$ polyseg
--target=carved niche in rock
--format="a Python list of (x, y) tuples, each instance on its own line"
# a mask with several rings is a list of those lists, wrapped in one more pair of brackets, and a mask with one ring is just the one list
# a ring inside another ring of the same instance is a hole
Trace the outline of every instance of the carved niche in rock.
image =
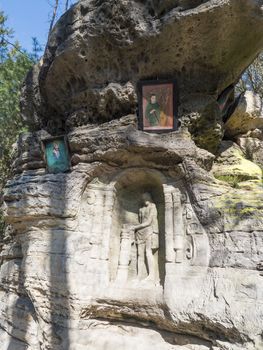
[(112, 227), (111, 233), (110, 254), (110, 279), (116, 285), (126, 285), (130, 287), (154, 285), (158, 286), (164, 282), (165, 272), (165, 245), (164, 198), (162, 186), (161, 174), (147, 169), (131, 169), (120, 173), (114, 180), (114, 186), (116, 193), (116, 198), (113, 215), (115, 224)]
[(208, 266), (209, 248), (208, 238), (193, 209), (189, 197), (187, 188), (184, 183), (183, 179), (173, 179), (155, 170), (138, 168), (125, 170), (90, 181), (83, 195), (82, 206), (80, 212), (79, 229), (87, 234), (89, 242), (89, 251), (87, 258), (99, 261), (99, 268), (100, 282), (104, 285), (123, 286), (129, 288), (143, 287), (148, 288), (163, 286), (165, 281), (165, 276), (168, 266), (196, 265), (201, 266)]

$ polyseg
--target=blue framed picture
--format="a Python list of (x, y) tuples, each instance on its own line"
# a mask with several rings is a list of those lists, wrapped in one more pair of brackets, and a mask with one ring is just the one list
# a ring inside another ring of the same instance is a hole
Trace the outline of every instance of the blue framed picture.
[(66, 139), (63, 135), (59, 137), (53, 137), (42, 141), (43, 143), (43, 149), (47, 167), (48, 172), (53, 173), (67, 172), (70, 168), (70, 161), (68, 148)]

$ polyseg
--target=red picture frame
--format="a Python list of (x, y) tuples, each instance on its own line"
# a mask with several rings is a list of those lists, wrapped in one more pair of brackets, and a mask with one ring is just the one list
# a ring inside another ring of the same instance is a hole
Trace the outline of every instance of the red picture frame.
[(143, 131), (155, 133), (171, 132), (172, 131), (177, 130), (178, 126), (178, 88), (175, 80), (150, 80), (148, 81), (140, 81), (137, 86), (138, 94), (139, 113), (138, 120), (138, 128)]

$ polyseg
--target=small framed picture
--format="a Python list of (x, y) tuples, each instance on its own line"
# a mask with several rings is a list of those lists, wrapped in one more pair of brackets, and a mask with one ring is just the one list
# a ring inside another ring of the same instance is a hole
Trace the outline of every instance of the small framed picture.
[(178, 102), (178, 88), (175, 80), (157, 80), (153, 81), (140, 81), (138, 84), (139, 119), (139, 129), (144, 131), (157, 133), (173, 131), (177, 129), (178, 120), (177, 116)]
[(47, 167), (48, 172), (53, 173), (65, 172), (69, 170), (70, 168), (70, 160), (68, 147), (66, 137), (64, 136), (57, 136), (59, 137), (54, 137), (43, 140), (42, 141), (42, 146)]

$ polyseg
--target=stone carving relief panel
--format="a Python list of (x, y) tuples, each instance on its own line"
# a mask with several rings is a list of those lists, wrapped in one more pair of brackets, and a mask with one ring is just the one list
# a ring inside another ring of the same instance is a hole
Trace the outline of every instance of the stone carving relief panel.
[[(114, 224), (113, 209), (115, 197), (115, 189), (96, 178), (90, 183), (89, 183), (82, 197), (82, 201), (79, 215), (78, 232), (80, 233), (81, 241), (79, 245), (80, 250), (75, 255), (81, 255), (80, 262), (85, 261), (85, 267), (87, 272), (91, 273), (96, 277), (92, 277), (99, 289), (101, 286), (105, 287), (109, 281), (109, 271), (108, 267), (110, 242), (110, 232), (111, 228)], [(84, 254), (85, 259), (82, 258)]]
[(203, 266), (207, 266), (209, 261), (209, 244), (207, 235), (204, 229), (200, 223), (193, 209), (187, 190), (184, 186), (180, 185), (176, 184), (163, 184), (165, 199), (165, 231), (166, 235), (165, 239), (166, 247), (166, 262), (169, 263), (193, 265)]
[[(123, 209), (124, 213), (122, 219), (126, 218), (127, 222), (122, 224), (120, 236), (120, 246), (118, 264), (116, 278), (116, 283), (126, 283), (129, 279), (133, 284), (142, 283), (159, 284), (161, 276), (160, 263), (163, 256), (163, 250), (164, 242), (160, 242), (160, 235), (164, 236), (162, 221), (161, 217), (162, 213), (161, 203), (155, 202), (152, 192), (144, 192), (143, 187), (134, 198), (132, 203), (137, 207), (131, 216), (126, 210), (125, 205)], [(137, 211), (135, 217), (134, 212)]]
[(123, 171), (109, 181), (95, 179), (88, 186), (83, 196), (80, 213), (79, 230), (87, 235), (89, 247), (89, 258), (98, 260), (103, 268), (107, 283), (114, 286), (125, 286), (129, 288), (146, 287), (144, 288), (164, 286), (165, 276), (165, 271), (167, 264), (178, 266), (187, 265), (207, 266), (209, 257), (209, 246), (207, 234), (201, 225), (194, 211), (186, 188), (181, 181), (166, 177), (160, 172), (147, 169), (133, 169)]

